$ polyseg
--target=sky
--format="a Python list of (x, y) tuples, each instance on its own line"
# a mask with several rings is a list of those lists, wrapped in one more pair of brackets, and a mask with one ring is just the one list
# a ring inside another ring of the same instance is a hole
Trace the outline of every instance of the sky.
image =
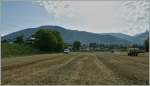
[(149, 22), (150, 18), (149, 13), (150, 8), (149, 7), (150, 3), (146, 0), (132, 1), (109, 1), (95, 1), (97, 0), (92, 1), (86, 0), (88, 1), (82, 1), (84, 0), (79, 1), (69, 0), (71, 1), (53, 0), (3, 0), (1, 6), (1, 29), (0, 31), (1, 35), (5, 35), (10, 33), (28, 28), (32, 28), (37, 27), (44, 25), (56, 25), (61, 26), (67, 29), (83, 31), (91, 32), (96, 33), (122, 33), (130, 35), (133, 35), (138, 34), (144, 32), (149, 29)]

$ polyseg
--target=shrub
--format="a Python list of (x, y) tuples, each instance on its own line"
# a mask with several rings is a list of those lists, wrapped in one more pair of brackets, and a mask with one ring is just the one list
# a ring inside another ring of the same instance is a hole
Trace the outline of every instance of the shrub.
[(19, 44), (15, 43), (11, 44), (6, 43), (2, 43), (1, 46), (1, 50), (2, 58), (9, 57), (18, 56), (29, 55), (39, 53), (39, 51), (30, 46), (26, 44)]

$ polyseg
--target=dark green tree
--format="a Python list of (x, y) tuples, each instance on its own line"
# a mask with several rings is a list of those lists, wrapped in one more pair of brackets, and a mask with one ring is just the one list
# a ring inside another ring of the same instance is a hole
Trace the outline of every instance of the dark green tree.
[(77, 51), (78, 50), (80, 49), (81, 45), (80, 41), (74, 41), (73, 46), (73, 50)]
[(56, 44), (57, 48), (56, 46), (56, 51), (59, 51), (57, 52), (62, 51), (63, 51), (64, 46), (64, 42), (59, 32), (57, 31), (53, 31), (53, 32), (55, 36), (57, 41), (57, 46)]
[(9, 42), (5, 39), (1, 41), (1, 43), (5, 43)]
[(97, 46), (97, 44), (95, 43), (90, 43), (89, 45), (90, 49), (91, 47), (94, 51)]
[(149, 52), (149, 36), (144, 42), (144, 48), (146, 52)]
[(39, 49), (43, 51), (45, 51), (58, 52), (63, 51), (64, 46), (64, 42), (61, 36), (58, 31), (45, 30), (41, 28), (41, 29), (38, 30), (33, 36), (33, 38), (35, 38), (33, 42), (33, 45)]
[(132, 47), (133, 48), (138, 48), (138, 45), (137, 44), (133, 44)]
[(68, 48), (68, 43), (64, 43), (64, 48)]
[(20, 43), (18, 44), (24, 43), (24, 40), (22, 34), (21, 36), (17, 36), (14, 42), (15, 43)]
[(43, 29), (39, 29), (33, 36), (35, 39), (33, 43), (33, 45), (39, 49), (39, 50), (46, 51), (51, 51), (51, 52), (55, 51), (55, 50), (57, 47), (57, 40), (55, 36), (52, 31), (45, 30)]

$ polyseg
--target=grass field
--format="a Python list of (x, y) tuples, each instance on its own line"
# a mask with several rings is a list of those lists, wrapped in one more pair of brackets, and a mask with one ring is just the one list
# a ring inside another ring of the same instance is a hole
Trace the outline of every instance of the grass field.
[(119, 84), (124, 85), (129, 85), (144, 84), (142, 85), (148, 84), (149, 78), (149, 61), (148, 54), (141, 54), (137, 57), (130, 57), (125, 54), (127, 53), (120, 53), (100, 52), (87, 53), (85, 52), (79, 53), (81, 52), (77, 52), (75, 53), (65, 54), (61, 53), (57, 54), (45, 54), (28, 56), (12, 58), (6, 58), (2, 59), (2, 84), (16, 85), (17, 84), (43, 85), (54, 85), (58, 84), (69, 85), (75, 85), (79, 84), (80, 85), (96, 85), (115, 85)]

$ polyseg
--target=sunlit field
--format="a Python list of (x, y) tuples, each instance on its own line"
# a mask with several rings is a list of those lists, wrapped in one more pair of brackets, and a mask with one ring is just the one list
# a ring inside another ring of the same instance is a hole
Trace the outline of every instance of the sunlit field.
[(99, 85), (97, 84), (106, 85), (110, 85), (115, 84), (113, 85), (121, 84), (126, 85), (126, 84), (130, 85), (139, 84), (148, 84), (149, 79), (148, 75), (149, 61), (148, 55), (147, 53), (143, 54), (139, 54), (139, 56), (137, 57), (131, 56), (127, 56), (127, 54), (122, 52), (113, 53), (109, 52), (92, 52), (94, 53), (88, 52), (74, 52), (72, 53), (66, 54), (62, 53), (56, 54), (45, 54), (28, 56), (12, 58), (6, 58), (2, 59), (2, 84), (16, 85), (17, 84), (25, 84), (36, 85), (34, 84), (41, 85), (39, 84), (46, 85), (57, 85), (55, 84), (72, 85), (76, 84), (83, 85)]

